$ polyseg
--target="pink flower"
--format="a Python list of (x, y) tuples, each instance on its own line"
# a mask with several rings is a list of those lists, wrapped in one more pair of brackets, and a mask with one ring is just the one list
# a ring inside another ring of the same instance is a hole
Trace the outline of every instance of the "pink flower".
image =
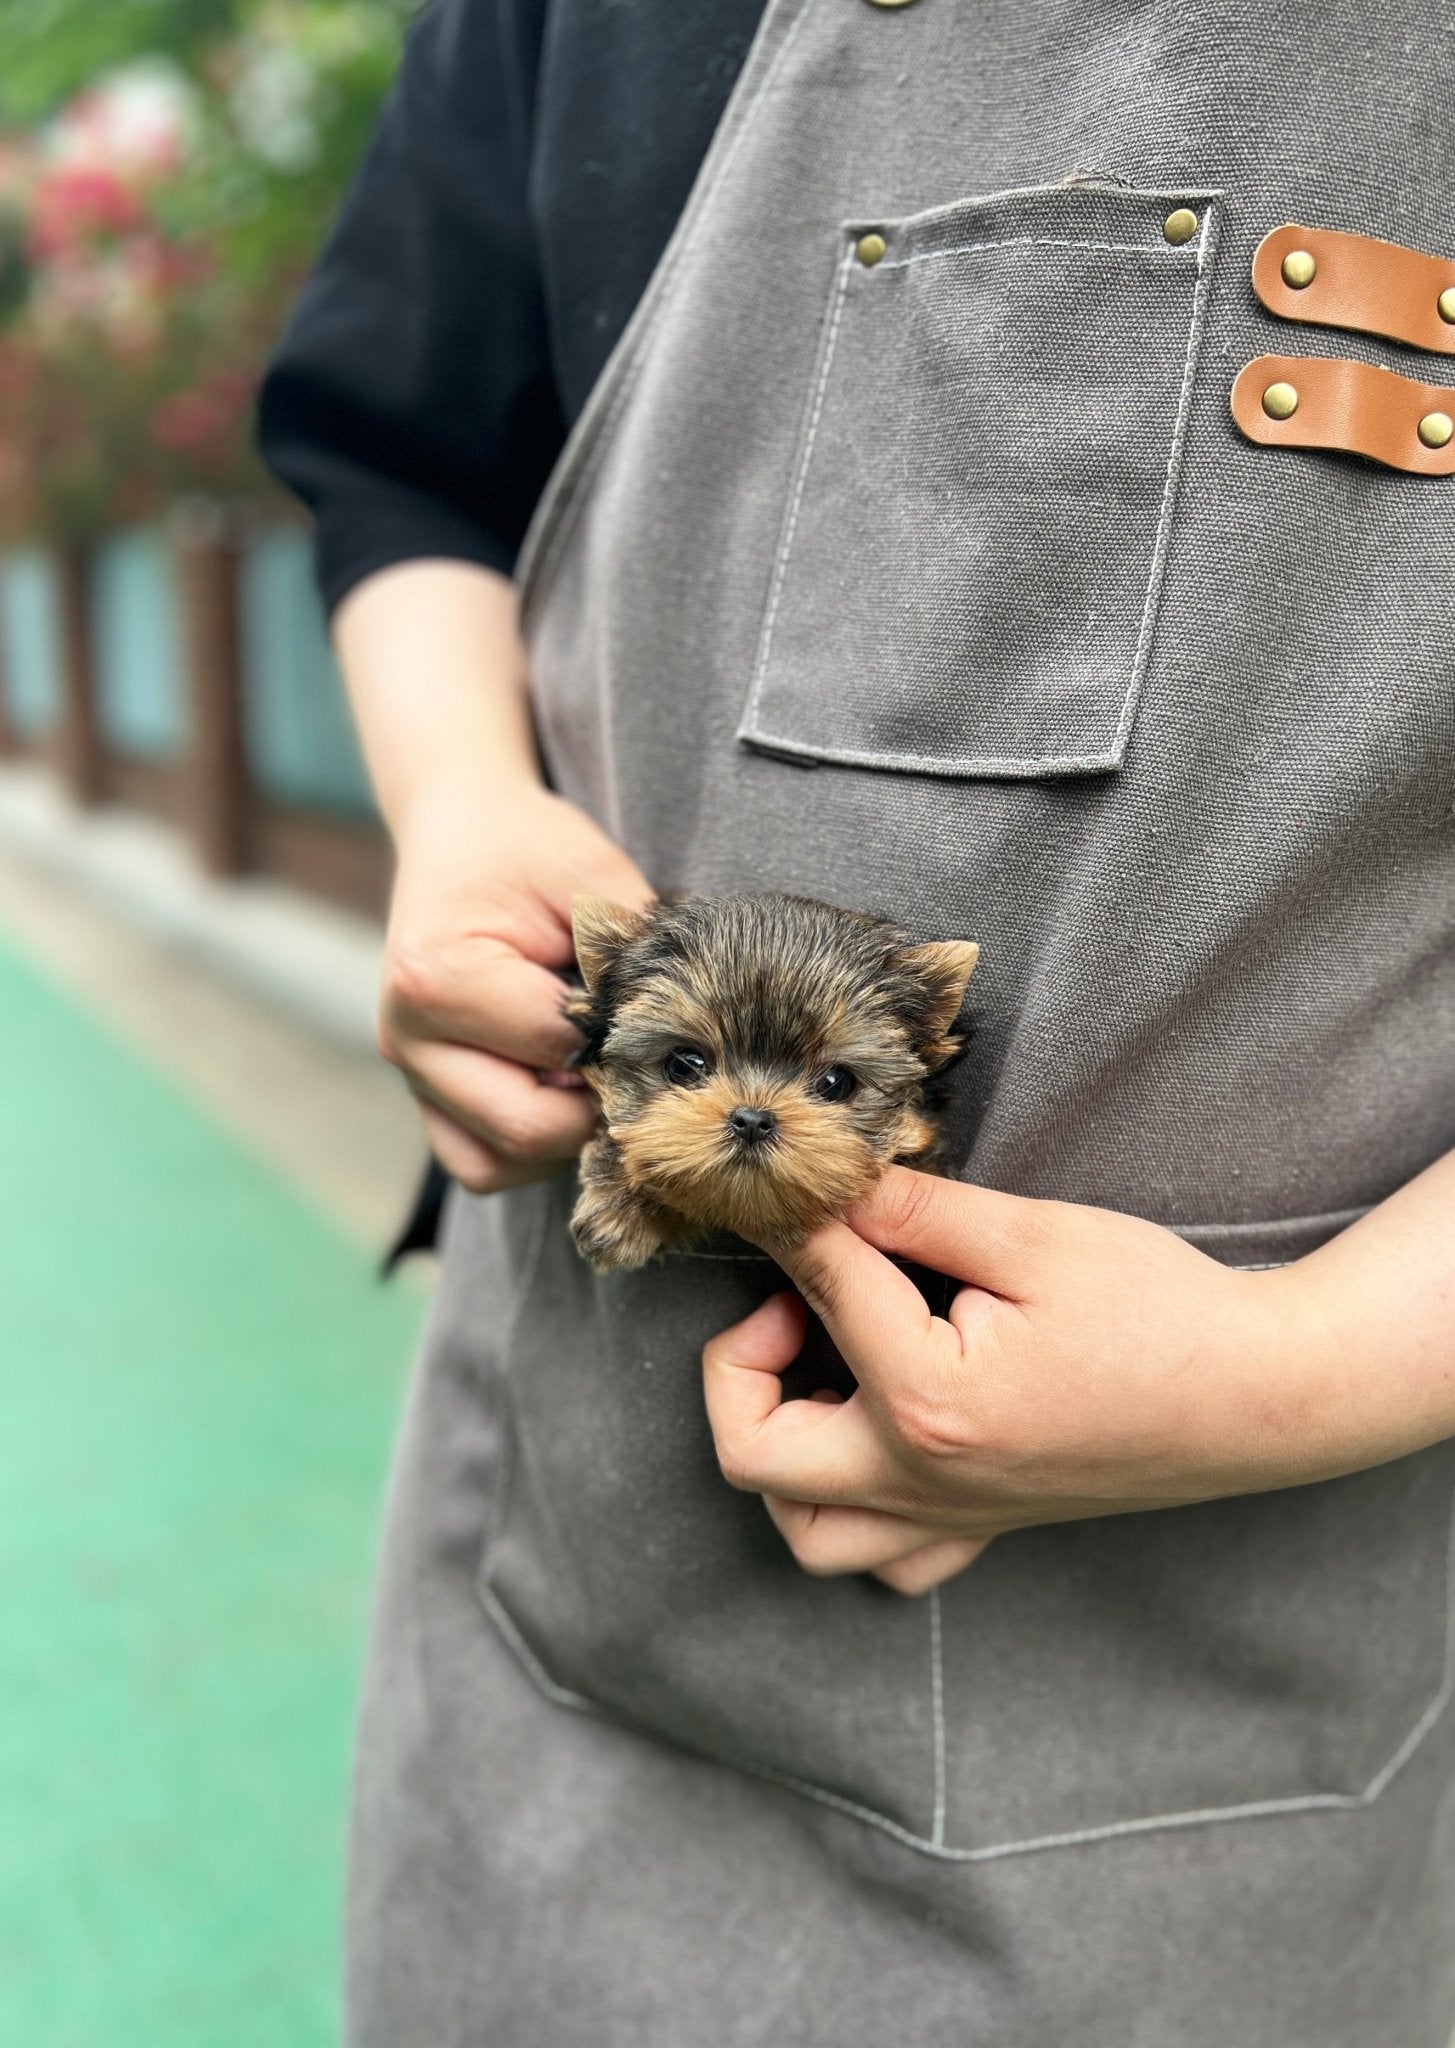
[(170, 394), (156, 405), (151, 414), (151, 429), (154, 439), (162, 446), (178, 453), (196, 454), (206, 449), (227, 426), (210, 396), (202, 390), (195, 389)]
[(169, 394), (154, 407), (149, 421), (153, 438), (161, 447), (196, 457), (224, 453), (246, 419), (256, 390), (256, 375), (234, 369), (217, 370), (192, 387)]
[(90, 241), (118, 238), (140, 227), (146, 215), (138, 197), (122, 180), (106, 170), (76, 166), (59, 168), (42, 177), (35, 188), (27, 248), (33, 261), (41, 263), (74, 251)]

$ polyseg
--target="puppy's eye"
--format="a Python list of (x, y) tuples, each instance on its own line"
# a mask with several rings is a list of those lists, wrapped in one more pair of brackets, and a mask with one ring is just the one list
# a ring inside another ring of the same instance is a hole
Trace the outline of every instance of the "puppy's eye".
[(814, 1085), (814, 1092), (823, 1100), (836, 1103), (848, 1100), (854, 1093), (857, 1086), (857, 1077), (846, 1067), (836, 1067), (828, 1070), (818, 1078)]
[(711, 1062), (700, 1050), (690, 1047), (679, 1047), (670, 1053), (664, 1063), (665, 1078), (674, 1085), (688, 1087), (699, 1085), (711, 1074)]

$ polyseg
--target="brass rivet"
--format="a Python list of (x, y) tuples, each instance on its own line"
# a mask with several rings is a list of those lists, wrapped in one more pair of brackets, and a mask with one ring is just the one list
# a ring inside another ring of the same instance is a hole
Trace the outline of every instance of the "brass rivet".
[(1163, 224), (1163, 233), (1167, 242), (1174, 245), (1184, 244), (1192, 239), (1197, 232), (1199, 223), (1196, 213), (1189, 208), (1180, 207), (1167, 216)]
[(1421, 419), (1418, 426), (1418, 435), (1424, 446), (1435, 449), (1445, 446), (1455, 434), (1455, 424), (1450, 415), (1442, 411), (1432, 411)]
[(1288, 253), (1282, 261), (1281, 272), (1284, 281), (1291, 289), (1302, 290), (1312, 282), (1317, 272), (1317, 263), (1313, 254), (1307, 250), (1297, 249)]
[(876, 232), (869, 232), (860, 237), (856, 244), (856, 254), (860, 263), (867, 267), (872, 267), (878, 263), (887, 252), (887, 244), (883, 236)]
[(1292, 384), (1280, 381), (1272, 384), (1264, 391), (1262, 401), (1263, 409), (1268, 416), (1276, 420), (1286, 420), (1296, 412), (1299, 402), (1299, 393)]
[(897, 8), (912, 4), (914, 0), (870, 0), (870, 4), (884, 8)]
[(1450, 324), (1455, 324), (1455, 286), (1441, 291), (1437, 301), (1437, 309), (1442, 320)]

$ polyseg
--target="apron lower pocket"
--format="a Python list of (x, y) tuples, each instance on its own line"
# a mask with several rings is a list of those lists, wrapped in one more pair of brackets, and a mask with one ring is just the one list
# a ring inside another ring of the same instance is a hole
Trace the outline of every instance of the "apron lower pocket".
[(740, 740), (768, 751), (864, 767), (941, 775), (1036, 776), (1111, 770), (1121, 762), (1151, 642), (1171, 528), (1216, 224), (1216, 197), (1063, 186), (963, 201), (921, 215), (848, 227), (810, 393)]
[(518, 1656), (551, 1695), (834, 1804), (932, 1853), (964, 1858), (1254, 1813), (1358, 1805), (1375, 1796), (1436, 1720), (1449, 1695), (1450, 1516), (1455, 1446), (1327, 1484), (1180, 1510), (1039, 1529), (1000, 1539), (971, 1570), (927, 1600), (905, 1601), (868, 1579), (813, 1580), (797, 1569), (757, 1501), (728, 1489), (716, 1469), (698, 1382), (700, 1345), (782, 1283), (766, 1259), (683, 1257), (638, 1274), (598, 1277), (575, 1256), (565, 1230), (570, 1190), (557, 1184), (510, 1198), (535, 1214), (535, 1261), (508, 1316), (514, 1334), (503, 1378), (510, 1450), (479, 1572), (480, 1598)]

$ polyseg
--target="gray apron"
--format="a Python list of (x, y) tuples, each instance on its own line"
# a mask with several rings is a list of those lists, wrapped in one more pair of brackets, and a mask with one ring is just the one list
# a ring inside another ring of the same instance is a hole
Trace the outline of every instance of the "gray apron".
[[(559, 465), (522, 572), (542, 740), (555, 783), (605, 824), (662, 888), (801, 890), (983, 944), (974, 1038), (952, 1119), (964, 1174), (999, 1187), (1141, 1213), (1237, 1266), (1299, 1257), (1454, 1144), (1455, 485), (1243, 442), (1227, 411), (1233, 376), (1266, 349), (1399, 360), (1388, 344), (1278, 327), (1250, 290), (1253, 247), (1286, 218), (1455, 250), (1452, 48), (1428, 8), (1259, 1), (1232, 14), (1157, 0), (925, 0), (901, 11), (847, 0), (774, 3), (676, 236)], [(929, 1600), (799, 1573), (757, 1503), (722, 1484), (701, 1407), (699, 1347), (775, 1286), (773, 1267), (740, 1247), (603, 1279), (573, 1255), (561, 1182), (452, 1210), (443, 1273), (400, 1451), (361, 1736), (351, 1901), (350, 1998), (353, 2048), (665, 2048), (952, 2043), (984, 2048), (1444, 2048), (1455, 2012), (1455, 1806), (1449, 1445), (1331, 1485), (1012, 1535)], [(1163, 234), (1177, 208), (1197, 216), (1190, 240)]]

